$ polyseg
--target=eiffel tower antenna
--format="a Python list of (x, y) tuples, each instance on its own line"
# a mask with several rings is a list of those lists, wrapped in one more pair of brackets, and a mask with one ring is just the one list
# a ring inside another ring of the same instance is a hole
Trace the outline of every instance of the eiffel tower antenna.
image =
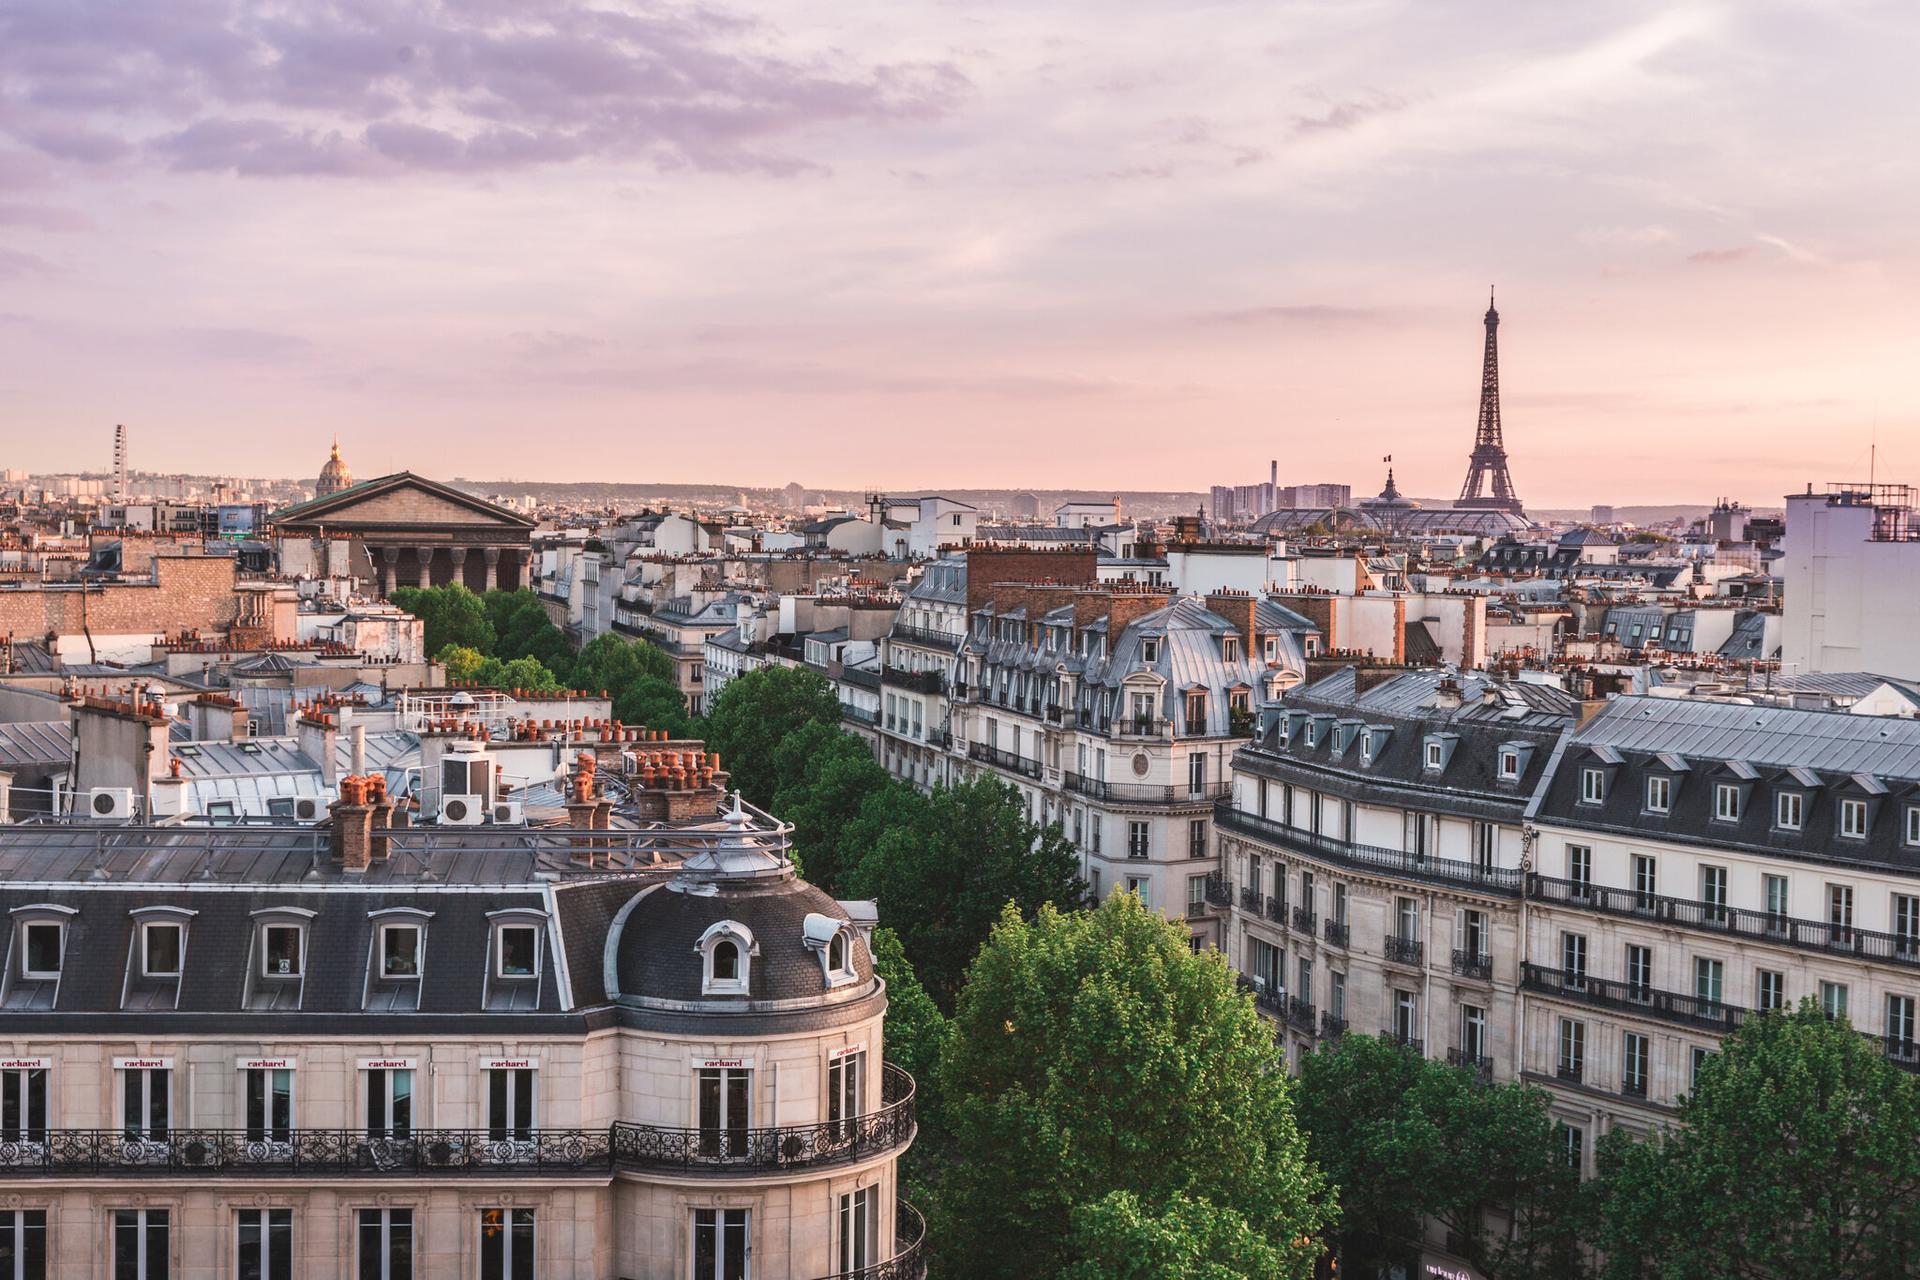
[(1480, 408), (1475, 444), (1470, 456), (1468, 473), (1455, 507), (1482, 510), (1500, 510), (1523, 514), (1523, 505), (1514, 490), (1508, 470), (1503, 438), (1500, 408), (1497, 341), (1498, 313), (1494, 306), (1493, 286), (1489, 288), (1489, 306), (1484, 316), (1485, 340)]

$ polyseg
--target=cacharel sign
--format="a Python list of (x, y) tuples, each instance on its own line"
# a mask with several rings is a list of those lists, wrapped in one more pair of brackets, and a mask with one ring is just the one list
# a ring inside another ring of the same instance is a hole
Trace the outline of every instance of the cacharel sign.
[(417, 1060), (411, 1057), (389, 1057), (387, 1058), (366, 1058), (357, 1060), (357, 1069), (362, 1071), (375, 1070), (417, 1070)]
[(0, 1071), (21, 1070), (46, 1070), (51, 1068), (51, 1060), (43, 1057), (16, 1057), (12, 1058), (0, 1058)]
[(297, 1060), (290, 1057), (240, 1057), (235, 1059), (235, 1068), (239, 1070), (292, 1070), (297, 1068)]
[(113, 1070), (171, 1070), (174, 1065), (174, 1059), (170, 1057), (116, 1057), (111, 1060)]
[(478, 1059), (478, 1067), (482, 1070), (538, 1070), (540, 1066), (539, 1058), (528, 1057), (491, 1057), (483, 1056)]

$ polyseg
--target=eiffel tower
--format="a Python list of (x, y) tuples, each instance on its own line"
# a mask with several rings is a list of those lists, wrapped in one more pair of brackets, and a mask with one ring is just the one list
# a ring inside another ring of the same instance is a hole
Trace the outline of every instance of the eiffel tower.
[(1523, 506), (1515, 491), (1509, 474), (1503, 441), (1500, 408), (1497, 345), (1498, 314), (1493, 305), (1493, 295), (1490, 287), (1489, 307), (1484, 317), (1485, 343), (1480, 410), (1475, 445), (1471, 453), (1468, 472), (1455, 508), (1507, 511), (1523, 515)]

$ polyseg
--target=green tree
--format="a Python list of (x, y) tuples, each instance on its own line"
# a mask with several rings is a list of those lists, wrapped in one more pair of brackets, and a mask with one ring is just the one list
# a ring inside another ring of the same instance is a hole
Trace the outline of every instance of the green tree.
[(1237, 1212), (1174, 1191), (1159, 1214), (1149, 1211), (1132, 1191), (1117, 1190), (1074, 1209), (1071, 1248), (1079, 1259), (1061, 1271), (1061, 1280), (1225, 1280), (1288, 1274), (1287, 1254)]
[[(1185, 930), (1146, 909), (1135, 894), (1114, 894), (1093, 911), (1063, 913), (1044, 905), (1030, 923), (1009, 904), (972, 966), (938, 1073), (954, 1138), (954, 1158), (934, 1215), (949, 1274), (978, 1278), (1079, 1277), (1114, 1259), (1116, 1247), (1135, 1240), (1224, 1269), (1196, 1271), (1207, 1276), (1307, 1277), (1335, 1207), (1293, 1121), (1290, 1079), (1271, 1031), (1242, 996), (1219, 953), (1192, 954)], [(1263, 1245), (1256, 1255), (1228, 1214), (1197, 1205), (1230, 1207)], [(1190, 1226), (1202, 1233), (1198, 1247), (1168, 1239)], [(1183, 1275), (1175, 1270), (1118, 1274)]]
[(808, 669), (770, 666), (731, 679), (710, 708), (706, 722), (708, 747), (721, 753), (735, 785), (748, 801), (763, 808), (770, 808), (781, 782), (776, 763), (776, 749), (785, 738), (811, 723), (839, 726), (841, 708), (830, 684), (818, 673)]
[(1598, 1243), (1615, 1280), (1671, 1280), (1707, 1276), (1762, 1280), (1814, 1277), (1912, 1277), (1920, 1241), (1920, 1081), (1886, 1062), (1879, 1045), (1805, 999), (1795, 1010), (1747, 1018), (1702, 1065), (1693, 1094), (1683, 1100), (1673, 1129), (1637, 1144), (1617, 1140), (1602, 1146)]
[(1313, 1160), (1339, 1189), (1340, 1221), (1338, 1244), (1349, 1275), (1373, 1275), (1418, 1239), (1428, 1180), (1438, 1161), (1439, 1133), (1421, 1108), (1402, 1105), (1415, 1097), (1427, 1064), (1420, 1056), (1384, 1038), (1351, 1033), (1305, 1058), (1301, 1070), (1296, 1112)]
[(422, 619), (424, 626), (424, 652), (438, 655), (449, 643), (472, 648), (484, 654), (492, 654), (495, 636), (482, 599), (463, 584), (455, 583), (443, 586), (424, 588), (397, 588), (389, 598), (397, 607)]
[(950, 788), (936, 788), (917, 822), (888, 829), (860, 855), (848, 883), (857, 895), (876, 899), (898, 929), (921, 978), (943, 1007), (952, 1008), (967, 966), (1008, 903), (1027, 916), (1046, 904), (1072, 909), (1085, 903), (1086, 887), (1078, 873), (1078, 854), (1057, 825), (1042, 826), (1031, 821), (1018, 791), (987, 776)]
[(775, 749), (774, 771), (780, 783), (769, 810), (794, 826), (793, 843), (810, 881), (837, 894), (843, 891), (861, 848), (842, 844), (868, 799), (882, 790), (898, 786), (862, 741), (834, 726), (813, 721), (786, 737)]
[(910, 1073), (916, 1079), (920, 1112), (930, 1113), (936, 1072), (948, 1032), (948, 1022), (918, 980), (897, 934), (883, 926), (873, 930), (872, 955), (875, 970), (887, 985), (887, 1010), (885, 1026), (885, 1057)]
[(570, 681), (575, 658), (572, 648), (564, 633), (552, 621), (543, 605), (531, 591), (522, 588), (511, 591), (491, 590), (483, 598), (488, 619), (495, 632), (494, 655), (506, 660), (523, 657), (533, 657), (566, 684)]
[(613, 632), (607, 632), (595, 637), (580, 650), (572, 673), (575, 687), (594, 692), (605, 690), (616, 697), (643, 676), (651, 676), (676, 684), (677, 674), (674, 661), (664, 651), (649, 642), (631, 639)]
[(698, 737), (696, 722), (686, 713), (686, 699), (674, 682), (650, 675), (642, 675), (614, 694), (613, 715), (625, 725), (664, 730), (673, 738)]
[(487, 655), (469, 646), (451, 644), (444, 647), (437, 655), (435, 660), (443, 664), (446, 670), (446, 679), (453, 683), (469, 683), (479, 680), (481, 668), (490, 660)]

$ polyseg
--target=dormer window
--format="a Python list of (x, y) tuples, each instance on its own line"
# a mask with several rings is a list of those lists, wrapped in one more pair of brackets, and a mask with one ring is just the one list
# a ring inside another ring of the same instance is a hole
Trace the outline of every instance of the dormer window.
[(504, 979), (530, 979), (538, 976), (539, 930), (537, 926), (526, 924), (500, 924), (496, 931), (497, 976)]
[(708, 927), (694, 948), (703, 958), (703, 995), (750, 995), (751, 960), (758, 948), (747, 926), (731, 921), (722, 921)]
[(1840, 827), (1840, 835), (1846, 838), (1863, 839), (1867, 836), (1868, 820), (1867, 802), (1857, 799), (1842, 799), (1839, 807)]
[(419, 976), (421, 932), (418, 926), (413, 924), (385, 924), (381, 926), (380, 971), (382, 978), (413, 978)]
[(846, 921), (815, 912), (807, 914), (803, 922), (803, 945), (820, 956), (825, 985), (830, 989), (846, 985), (858, 979), (850, 927)]
[(1442, 768), (1444, 760), (1444, 752), (1443, 745), (1438, 742), (1429, 742), (1425, 744), (1424, 760), (1425, 768), (1430, 771), (1437, 771)]
[(1600, 804), (1605, 800), (1606, 784), (1605, 772), (1600, 768), (1586, 767), (1581, 770), (1581, 802), (1588, 804)]
[(142, 975), (149, 978), (164, 977), (177, 977), (181, 974), (184, 934), (183, 926), (177, 922), (148, 921), (141, 925)]
[(42, 920), (23, 923), (21, 930), (23, 953), (22, 976), (28, 979), (54, 979), (59, 977), (63, 957), (65, 927), (61, 922)]
[(1363, 763), (1371, 763), (1374, 755), (1374, 736), (1370, 728), (1361, 731), (1360, 740), (1360, 755)]
[(1672, 785), (1672, 778), (1657, 775), (1646, 778), (1645, 808), (1648, 813), (1663, 814), (1670, 812)]
[(269, 977), (292, 977), (301, 975), (304, 950), (304, 928), (294, 924), (270, 924), (263, 927), (262, 975)]
[(1318, 723), (1310, 719), (1305, 724), (1305, 745), (1309, 748), (1317, 747), (1318, 738)]
[(1920, 846), (1920, 805), (1908, 805), (1904, 811), (1904, 819), (1903, 842), (1909, 846)]
[(1157, 662), (1159, 655), (1159, 641), (1157, 637), (1145, 637), (1142, 641), (1141, 648), (1142, 662), (1149, 665)]
[(1788, 831), (1798, 831), (1802, 829), (1804, 809), (1804, 794), (1797, 791), (1783, 791), (1776, 794), (1776, 804), (1775, 825), (1777, 829)]
[(1519, 777), (1520, 765), (1518, 752), (1508, 749), (1504, 749), (1499, 752), (1498, 765), (1498, 776), (1503, 781), (1514, 781)]
[(1741, 809), (1739, 788), (1732, 784), (1720, 783), (1715, 786), (1715, 820), (1733, 822), (1739, 820)]
[(849, 954), (850, 950), (845, 933), (842, 931), (835, 934), (828, 946), (827, 961), (829, 971), (837, 972), (851, 969)]
[(1229, 635), (1222, 636), (1222, 661), (1233, 662), (1239, 659), (1239, 647), (1240, 641), (1238, 635)]

